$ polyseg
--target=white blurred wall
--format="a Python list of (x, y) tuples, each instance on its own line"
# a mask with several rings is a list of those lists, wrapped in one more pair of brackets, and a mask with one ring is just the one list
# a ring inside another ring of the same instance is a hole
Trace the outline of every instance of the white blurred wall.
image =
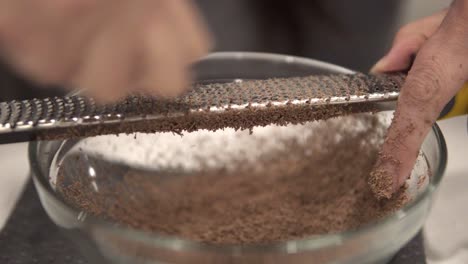
[(431, 14), (446, 7), (450, 4), (451, 0), (404, 0), (401, 9), (401, 13), (399, 22), (399, 26), (403, 25), (414, 20)]

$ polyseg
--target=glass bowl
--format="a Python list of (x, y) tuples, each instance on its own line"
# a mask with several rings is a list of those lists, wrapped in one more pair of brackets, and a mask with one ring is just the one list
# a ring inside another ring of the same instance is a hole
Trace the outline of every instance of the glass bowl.
[[(77, 140), (32, 142), (29, 147), (29, 156), (35, 184), (44, 208), (49, 216), (81, 249), (84, 254), (93, 263), (362, 263), (387, 263), (401, 247), (417, 234), (422, 227), (430, 209), (435, 191), (443, 175), (446, 163), (447, 153), (444, 139), (437, 125), (435, 125), (425, 140), (421, 149), (424, 166), (418, 169), (429, 170), (431, 177), (427, 177), (424, 183), (418, 182), (418, 188), (410, 187), (416, 185), (414, 180), (409, 182), (412, 201), (394, 213), (376, 222), (354, 230), (332, 234), (311, 236), (303, 239), (259, 245), (213, 245), (126, 228), (94, 217), (71, 207), (57, 193), (56, 171), (63, 164), (71, 177), (78, 177), (83, 170), (92, 178), (97, 177), (104, 171), (118, 174), (132, 166), (150, 170), (158, 170), (162, 167), (193, 169), (197, 164), (197, 155), (209, 155), (202, 151), (195, 155), (191, 149), (184, 148), (192, 138), (209, 138), (217, 132), (196, 132), (188, 137), (170, 134), (111, 135)], [(194, 66), (197, 81), (223, 81), (227, 80), (298, 76), (323, 73), (353, 73), (347, 69), (315, 60), (272, 54), (233, 52), (211, 54)], [(214, 164), (223, 163), (229, 164), (228, 153), (244, 146), (251, 149), (264, 146), (251, 141), (256, 137), (261, 137), (263, 133), (255, 133), (249, 137), (249, 131), (232, 132), (237, 136), (220, 141), (208, 140), (211, 150), (215, 150)], [(100, 166), (99, 162), (90, 162), (87, 155), (96, 154), (104, 159), (112, 161), (111, 166)], [(75, 162), (62, 163), (73, 153), (88, 161), (78, 167)], [(263, 131), (300, 130), (301, 124), (294, 127), (281, 128), (273, 126)], [(392, 115), (391, 110), (380, 113), (389, 125)], [(389, 105), (381, 104), (382, 110)], [(173, 153), (167, 155), (161, 153)]]

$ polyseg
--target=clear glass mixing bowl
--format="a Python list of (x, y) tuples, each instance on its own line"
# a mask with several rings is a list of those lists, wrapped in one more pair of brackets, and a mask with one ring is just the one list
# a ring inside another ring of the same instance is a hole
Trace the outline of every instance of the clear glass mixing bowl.
[[(54, 176), (60, 163), (71, 153), (77, 153), (84, 157), (95, 150), (104, 155), (116, 154), (115, 148), (119, 148), (116, 165), (110, 168), (106, 173), (117, 173), (122, 164), (141, 166), (154, 165), (149, 169), (156, 169), (154, 162), (161, 166), (163, 158), (154, 153), (164, 144), (158, 144), (162, 138), (157, 134), (151, 134), (135, 138), (131, 135), (118, 137), (114, 135), (76, 140), (32, 142), (29, 147), (29, 156), (35, 184), (44, 208), (52, 220), (75, 241), (92, 263), (361, 263), (385, 263), (421, 229), (430, 209), (435, 191), (443, 175), (447, 157), (445, 142), (439, 128), (435, 125), (422, 146), (426, 164), (432, 176), (413, 193), (413, 200), (403, 208), (379, 221), (356, 230), (334, 234), (314, 236), (299, 240), (274, 243), (266, 245), (242, 246), (217, 246), (120, 227), (112, 223), (101, 220), (74, 209), (67, 205), (56, 192)], [(349, 70), (319, 61), (288, 56), (268, 54), (231, 52), (212, 54), (195, 65), (198, 81), (215, 80), (224, 80), (297, 76), (322, 73), (353, 73)], [(187, 138), (176, 135), (164, 135), (176, 143), (165, 150), (173, 155), (187, 155), (190, 159), (190, 149), (180, 149)], [(96, 170), (90, 162), (88, 167), (82, 168), (93, 177), (98, 177), (102, 170)], [(71, 177), (81, 177), (72, 166), (67, 169)], [(248, 132), (238, 131), (239, 135), (245, 139), (249, 137)], [(216, 154), (222, 159), (227, 153), (224, 149)], [(231, 138), (222, 144), (237, 144)], [(392, 111), (385, 114), (390, 121)], [(173, 166), (185, 166), (179, 163)]]

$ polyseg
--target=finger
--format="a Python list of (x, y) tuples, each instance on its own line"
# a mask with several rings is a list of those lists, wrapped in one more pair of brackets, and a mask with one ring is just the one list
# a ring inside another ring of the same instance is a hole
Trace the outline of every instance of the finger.
[(181, 50), (183, 49), (181, 44), (178, 40), (167, 21), (162, 21), (159, 24), (154, 26), (147, 34), (145, 40), (145, 50), (143, 75), (139, 83), (139, 87), (149, 94), (164, 97), (173, 97), (178, 95), (188, 87), (188, 63), (182, 59), (183, 56)]
[(408, 70), (411, 65), (412, 60), (416, 54), (424, 44), (430, 36), (432, 36), (439, 27), (443, 19), (448, 11), (444, 10), (431, 16), (409, 24), (402, 28), (397, 34), (393, 43), (392, 47), (389, 52), (372, 67), (371, 72), (376, 73)]
[(144, 36), (144, 61), (143, 68), (138, 87), (142, 90), (149, 94), (162, 97), (173, 97), (178, 95), (188, 87), (188, 66), (189, 62), (185, 57), (187, 46), (181, 41), (179, 41), (178, 33), (173, 30), (173, 26), (171, 21), (165, 17), (168, 14), (161, 14), (157, 18), (157, 24), (150, 21), (151, 27), (149, 27)]
[[(81, 15), (73, 13), (73, 10), (60, 10), (65, 12), (55, 12), (60, 7), (60, 3), (53, 3), (50, 1), (37, 6), (33, 4), (27, 9), (20, 9), (12, 12), (13, 16), (7, 19), (10, 23), (7, 31), (2, 32), (7, 34), (1, 42), (3, 51), (11, 65), (31, 79), (43, 84), (64, 84), (70, 77), (71, 73), (76, 67), (80, 60), (84, 45), (97, 27), (98, 22), (106, 17), (103, 14), (98, 12), (99, 8), (93, 9), (86, 13)], [(29, 17), (26, 20), (21, 17)], [(30, 12), (35, 9), (34, 13)]]
[(55, 28), (54, 32), (51, 32), (52, 36), (48, 40), (48, 56), (46, 60), (51, 61), (50, 66), (50, 71), (56, 73), (56, 82), (67, 85), (82, 63), (83, 55), (89, 48), (94, 39), (96, 34), (102, 29), (101, 26), (107, 20), (111, 18), (113, 11), (108, 5), (100, 1), (94, 0), (87, 0), (77, 1), (67, 0), (63, 1), (47, 0), (46, 2), (50, 5), (48, 17), (50, 18), (51, 27)]
[(199, 58), (207, 53), (211, 49), (212, 43), (211, 37), (204, 22), (198, 12), (196, 8), (190, 0), (182, 0), (178, 1), (168, 0), (163, 2), (166, 9), (167, 7), (167, 18), (171, 26), (172, 24), (175, 35), (182, 44), (186, 47), (183, 51), (185, 51), (184, 58), (191, 62)]
[(133, 81), (132, 71), (135, 64), (135, 38), (132, 37), (131, 28), (127, 28), (124, 24), (117, 23), (110, 20), (108, 26), (100, 32), (87, 53), (86, 58), (73, 82), (75, 86), (86, 89), (86, 93), (102, 103), (112, 102), (124, 97)]
[(436, 33), (420, 51), (401, 91), (394, 117), (377, 162), (370, 178), (370, 185), (377, 198), (389, 198), (398, 188), (402, 186), (409, 176), (417, 158), (422, 143), (445, 104), (452, 98), (465, 81), (468, 74), (466, 63), (468, 56), (463, 47), (464, 36), (468, 36), (468, 34), (460, 35), (448, 33), (446, 29), (441, 29), (440, 33)]
[(376, 63), (371, 70), (372, 73), (378, 73), (399, 71), (403, 71), (409, 68), (411, 64), (414, 57), (427, 40), (426, 36), (422, 34), (417, 35), (412, 35), (400, 40), (395, 42), (389, 53)]

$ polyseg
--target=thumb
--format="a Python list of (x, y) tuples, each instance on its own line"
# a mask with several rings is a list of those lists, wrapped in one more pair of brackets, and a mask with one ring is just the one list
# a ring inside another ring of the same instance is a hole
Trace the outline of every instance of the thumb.
[(393, 72), (400, 71), (404, 71), (410, 68), (410, 67), (415, 55), (423, 44), (426, 42), (427, 38), (424, 37), (424, 35), (413, 35), (399, 41), (395, 42), (389, 53), (382, 58), (374, 65), (370, 71), (372, 73)]
[(447, 13), (447, 10), (443, 10), (433, 15), (409, 24), (401, 28), (396, 35), (391, 49), (384, 57), (379, 60), (371, 70), (372, 73), (390, 72), (397, 71), (405, 71), (409, 69), (414, 58), (414, 57), (426, 42), (430, 36), (431, 36), (436, 32)]

